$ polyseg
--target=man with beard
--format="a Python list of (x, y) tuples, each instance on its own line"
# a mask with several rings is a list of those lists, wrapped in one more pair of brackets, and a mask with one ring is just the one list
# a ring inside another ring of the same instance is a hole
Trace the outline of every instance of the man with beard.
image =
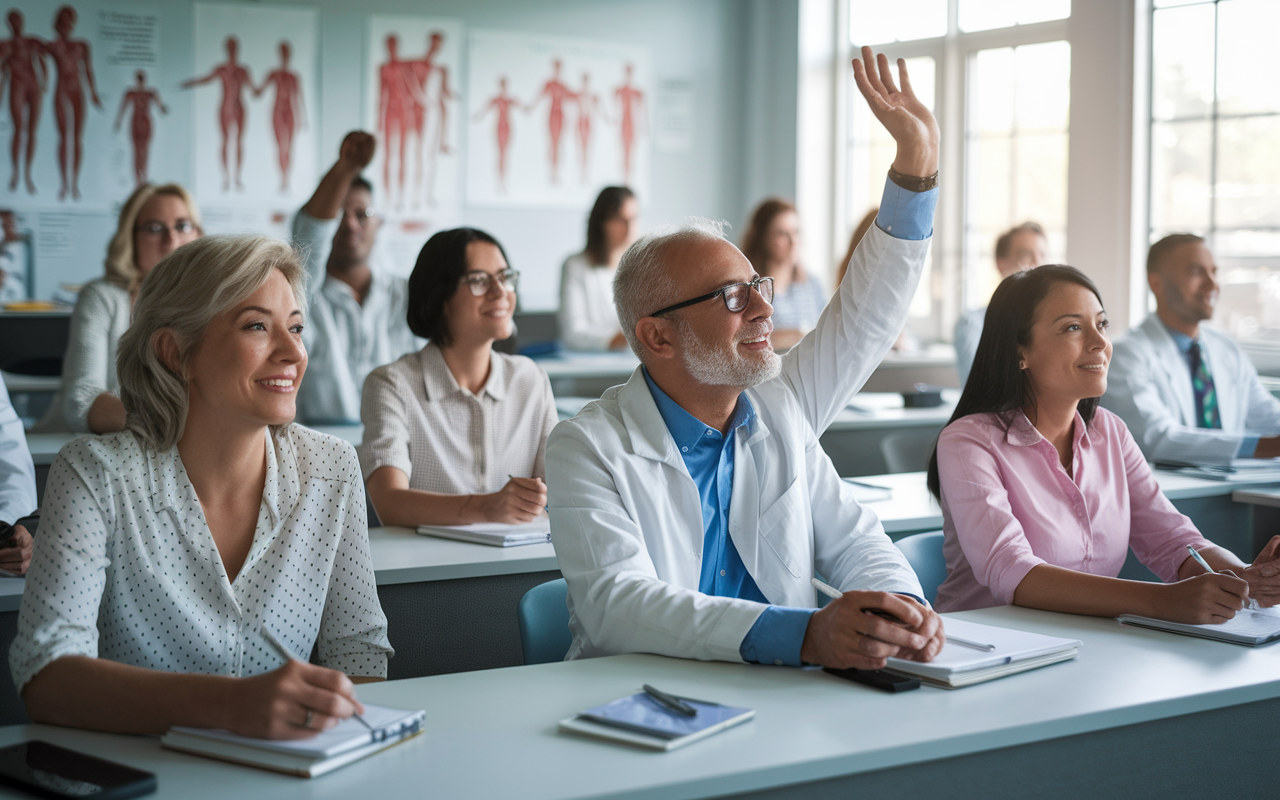
[[(900, 92), (885, 58), (863, 48), (863, 62), (854, 61), (855, 78), (871, 109), (898, 143), (877, 223), (855, 252), (843, 283), (811, 333), (781, 359), (770, 346), (772, 286), (712, 223), (698, 222), (648, 235), (627, 250), (614, 278), (615, 302), (624, 333), (642, 363), (625, 386), (616, 387), (554, 430), (547, 445), (549, 508), (557, 557), (569, 588), (573, 658), (635, 652), (711, 660), (879, 669), (891, 655), (929, 661), (945, 640), (940, 619), (922, 600), (917, 578), (872, 513), (861, 508), (819, 445), (818, 437), (877, 366), (901, 330), (926, 257), (936, 197), (938, 129), (933, 117), (911, 90), (904, 63), (899, 61)], [(819, 611), (812, 578), (819, 574), (845, 593)]]
[(309, 276), (310, 305), (304, 336), (309, 358), (308, 378), (300, 387), (297, 401), (298, 419), (311, 423), (359, 423), (362, 386), (369, 372), (423, 346), (407, 327), (407, 279), (381, 273), (375, 274), (368, 263), (381, 222), (372, 205), (372, 185), (359, 174), (373, 158), (376, 144), (372, 134), (356, 131), (345, 136), (338, 160), (320, 182), (314, 194), (293, 221), (294, 244), (301, 254)]
[(1101, 404), (1123, 418), (1147, 459), (1205, 464), (1229, 464), (1233, 458), (1280, 458), (1280, 402), (1261, 385), (1255, 366), (1226, 333), (1200, 324), (1211, 319), (1220, 292), (1214, 256), (1200, 236), (1183, 233), (1167, 236), (1150, 247), (1147, 262), (1148, 283), (1156, 299), (1156, 311), (1115, 345), (1109, 383)]

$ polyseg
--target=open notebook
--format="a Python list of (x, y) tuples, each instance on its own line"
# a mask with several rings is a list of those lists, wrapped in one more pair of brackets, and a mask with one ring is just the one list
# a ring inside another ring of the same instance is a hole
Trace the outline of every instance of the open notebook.
[(520, 524), (486, 523), (477, 523), (468, 525), (452, 526), (422, 525), (416, 529), (419, 534), (480, 544), (503, 547), (550, 542), (550, 523), (547, 517), (543, 516), (528, 523)]
[(367, 728), (354, 718), (345, 720), (333, 728), (306, 739), (287, 741), (258, 739), (241, 736), (222, 730), (174, 727), (161, 738), (162, 745), (171, 749), (305, 777), (316, 777), (392, 746), (421, 732), (426, 711), (407, 711), (364, 703), (364, 718), (374, 730)]
[(943, 615), (945, 633), (973, 642), (994, 645), (992, 650), (979, 649), (949, 641), (932, 661), (923, 663), (890, 657), (886, 668), (891, 671), (912, 675), (931, 685), (947, 688), (958, 688), (1076, 658), (1081, 641), (974, 623)]
[(1245, 609), (1237, 613), (1233, 619), (1217, 624), (1186, 624), (1132, 615), (1123, 615), (1117, 618), (1120, 623), (1249, 646), (1255, 646), (1280, 639), (1280, 608), (1273, 607), (1265, 609)]

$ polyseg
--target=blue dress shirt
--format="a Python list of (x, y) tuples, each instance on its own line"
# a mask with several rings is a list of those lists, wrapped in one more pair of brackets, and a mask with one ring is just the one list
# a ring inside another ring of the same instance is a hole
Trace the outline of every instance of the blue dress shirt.
[[(1189, 372), (1193, 369), (1190, 354), (1190, 349), (1194, 339), (1178, 331), (1173, 330), (1166, 325), (1166, 330), (1170, 335), (1187, 365)], [(1258, 442), (1260, 437), (1256, 436), (1244, 435), (1236, 457), (1249, 458), (1255, 455)], [(1207, 364), (1208, 358), (1207, 351), (1201, 346), (1201, 357)], [(1210, 370), (1212, 375), (1212, 365), (1208, 365)]]
[[(739, 645), (744, 661), (799, 666), (801, 648), (810, 618), (815, 610), (770, 605), (745, 566), (728, 533), (728, 517), (732, 492), (734, 461), (734, 437), (739, 429), (751, 424), (756, 414), (746, 394), (741, 395), (729, 424), (729, 436), (705, 425), (673, 401), (643, 370), (647, 384), (699, 493), (703, 519), (704, 539), (699, 591), (707, 595), (742, 598), (768, 605)], [(895, 238), (919, 240), (932, 235), (932, 221), (939, 190), (916, 193), (902, 188), (887, 179), (876, 224)]]

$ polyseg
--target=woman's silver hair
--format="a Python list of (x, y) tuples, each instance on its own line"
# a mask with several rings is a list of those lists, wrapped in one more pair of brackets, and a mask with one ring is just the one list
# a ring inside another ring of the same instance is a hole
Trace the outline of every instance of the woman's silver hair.
[[(306, 274), (295, 251), (284, 241), (261, 235), (218, 235), (204, 237), (180, 247), (157, 264), (141, 283), (131, 324), (118, 343), (117, 370), (121, 399), (127, 414), (126, 428), (134, 432), (144, 446), (160, 453), (173, 447), (183, 435), (188, 409), (187, 366), (211, 321), (255, 293), (269, 278), (273, 270), (280, 270), (290, 285), (301, 310), (306, 311)], [(159, 332), (169, 330), (177, 343), (178, 369), (173, 371), (163, 362), (156, 345)]]
[(680, 225), (665, 226), (640, 237), (621, 257), (613, 279), (614, 303), (622, 330), (633, 352), (643, 361), (644, 357), (643, 349), (635, 333), (635, 327), (639, 320), (655, 311), (681, 301), (680, 289), (667, 267), (668, 250), (671, 245), (709, 239), (725, 240), (726, 222), (690, 216)]

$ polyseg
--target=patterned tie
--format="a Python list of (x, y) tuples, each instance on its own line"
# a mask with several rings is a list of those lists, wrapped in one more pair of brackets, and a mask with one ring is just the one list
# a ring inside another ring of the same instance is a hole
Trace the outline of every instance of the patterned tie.
[(1193, 340), (1188, 352), (1190, 360), (1191, 375), (1196, 408), (1197, 426), (1201, 428), (1209, 428), (1218, 429), (1222, 428), (1214, 382), (1207, 365), (1201, 356), (1200, 342)]

